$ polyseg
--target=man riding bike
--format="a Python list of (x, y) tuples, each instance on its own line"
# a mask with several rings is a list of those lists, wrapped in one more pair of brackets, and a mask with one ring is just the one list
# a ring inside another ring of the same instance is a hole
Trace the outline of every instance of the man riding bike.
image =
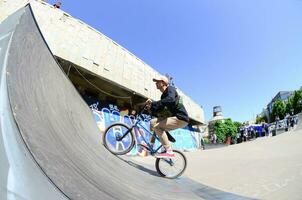
[[(158, 117), (151, 120), (151, 130), (153, 130), (159, 138), (162, 144), (165, 149), (162, 153), (160, 153), (155, 157), (160, 158), (169, 158), (174, 157), (174, 153), (167, 135), (165, 131), (168, 131), (184, 127), (188, 124), (189, 120), (188, 114), (184, 106), (180, 97), (177, 92), (175, 87), (169, 85), (169, 81), (167, 77), (161, 75), (161, 77), (153, 80), (156, 84), (157, 89), (162, 91), (161, 100), (157, 101), (153, 101), (149, 98), (146, 102), (146, 108), (151, 110), (152, 114)], [(151, 137), (151, 145), (154, 145), (155, 139), (154, 137)]]

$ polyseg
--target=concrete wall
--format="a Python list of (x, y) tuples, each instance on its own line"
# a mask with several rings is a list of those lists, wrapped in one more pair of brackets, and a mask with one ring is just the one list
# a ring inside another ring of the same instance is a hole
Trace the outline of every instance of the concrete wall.
[[(101, 33), (79, 20), (74, 18), (60, 9), (55, 9), (50, 5), (41, 1), (30, 1), (37, 20), (42, 32), (54, 55), (69, 61), (98, 75), (115, 83), (123, 86), (147, 98), (156, 99), (160, 99), (160, 94), (151, 79), (160, 75), (159, 73), (124, 48)], [(202, 108), (181, 91), (178, 91), (182, 96), (190, 117), (196, 121), (204, 123), (204, 112)], [(12, 1), (4, 0), (0, 0), (0, 21), (19, 8), (23, 7), (28, 1), (22, 0), (16, 0)]]

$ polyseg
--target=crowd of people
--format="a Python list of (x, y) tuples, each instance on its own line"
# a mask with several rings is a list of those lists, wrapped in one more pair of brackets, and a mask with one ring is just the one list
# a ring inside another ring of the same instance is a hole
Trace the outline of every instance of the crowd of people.
[(292, 129), (298, 122), (298, 118), (297, 116), (293, 116), (288, 114), (287, 116), (286, 114), (284, 121), (285, 119), (285, 131), (288, 131)]
[(247, 125), (239, 128), (236, 137), (236, 143), (246, 142), (246, 141), (254, 139), (258, 137), (269, 136), (270, 134), (269, 126), (267, 123), (263, 123), (260, 125)]
[[(231, 140), (231, 144), (241, 143), (255, 139), (259, 137), (277, 136), (276, 135), (279, 130), (279, 133), (283, 131), (286, 132), (292, 130), (298, 123), (298, 116), (296, 115), (289, 115), (289, 114), (284, 117), (284, 119), (280, 120), (279, 117), (276, 117), (274, 122), (270, 123), (266, 123), (264, 122), (260, 124), (245, 125), (238, 128), (236, 136), (232, 137)], [(217, 142), (217, 137), (215, 133), (213, 133), (208, 136), (210, 144), (216, 144)]]
[(258, 137), (270, 136), (274, 136), (276, 135), (278, 130), (289, 131), (295, 127), (297, 125), (298, 121), (298, 116), (296, 115), (288, 115), (282, 120), (280, 120), (277, 116), (275, 122), (273, 122), (269, 124), (264, 122), (260, 125), (254, 124), (256, 125), (247, 125), (239, 128), (236, 137), (236, 143), (244, 142), (250, 140), (254, 139)]

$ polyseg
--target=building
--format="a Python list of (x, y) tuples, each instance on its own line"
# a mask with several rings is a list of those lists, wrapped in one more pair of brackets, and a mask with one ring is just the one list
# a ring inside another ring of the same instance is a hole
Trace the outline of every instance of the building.
[[(160, 92), (156, 90), (151, 79), (160, 75), (160, 74), (133, 54), (109, 38), (93, 28), (79, 20), (74, 18), (67, 13), (60, 9), (56, 9), (52, 6), (43, 1), (31, 1), (32, 8), (40, 28), (51, 50), (70, 79), (76, 85), (80, 85), (86, 89), (90, 93), (104, 101), (112, 102), (120, 107), (134, 106), (148, 98), (155, 99), (160, 99)], [(181, 90), (177, 90), (182, 96), (191, 120), (193, 124), (200, 124), (204, 123), (204, 116), (203, 109), (188, 96), (184, 94)], [(13, 1), (0, 1), (0, 20), (1, 21), (15, 11), (29, 2), (25, 0), (17, 0)]]
[[(156, 100), (160, 98), (161, 93), (156, 88), (152, 79), (161, 75), (160, 73), (117, 43), (98, 31), (81, 21), (71, 16), (61, 9), (58, 9), (44, 1), (36, 0), (32, 0), (30, 4), (39, 28), (51, 51), (54, 55), (62, 69), (92, 109), (100, 111), (101, 117), (95, 114), (97, 119), (103, 119), (97, 121), (101, 131), (113, 120), (123, 120), (123, 116), (131, 116), (138, 111), (140, 103), (144, 102), (148, 98)], [(187, 137), (187, 148), (196, 147), (193, 135), (197, 135), (194, 127), (198, 127), (205, 124), (204, 113), (203, 108), (195, 102), (187, 95), (178, 88), (178, 93), (182, 96), (183, 102), (188, 112), (190, 120), (189, 126), (183, 132), (178, 131), (177, 135), (182, 138)], [(0, 1), (0, 23), (4, 19), (30, 2), (26, 0), (15, 0), (13, 1)], [(112, 117), (113, 115), (118, 117)]]
[(263, 115), (264, 113), (266, 117), (267, 117), (270, 122), (273, 119), (270, 119), (270, 114), (272, 113), (273, 105), (275, 101), (279, 100), (283, 101), (283, 102), (288, 100), (288, 99), (294, 95), (294, 91), (281, 91), (277, 93), (274, 97), (268, 104), (266, 108), (265, 110), (264, 108)]

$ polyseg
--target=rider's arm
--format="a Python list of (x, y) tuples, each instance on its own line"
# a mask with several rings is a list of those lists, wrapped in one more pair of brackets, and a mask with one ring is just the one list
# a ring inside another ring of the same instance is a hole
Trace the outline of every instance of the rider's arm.
[(176, 98), (176, 91), (174, 87), (169, 86), (163, 94), (162, 93), (161, 100), (157, 101), (153, 101), (151, 107), (151, 111), (155, 112), (162, 109), (165, 106), (167, 106), (175, 104)]

